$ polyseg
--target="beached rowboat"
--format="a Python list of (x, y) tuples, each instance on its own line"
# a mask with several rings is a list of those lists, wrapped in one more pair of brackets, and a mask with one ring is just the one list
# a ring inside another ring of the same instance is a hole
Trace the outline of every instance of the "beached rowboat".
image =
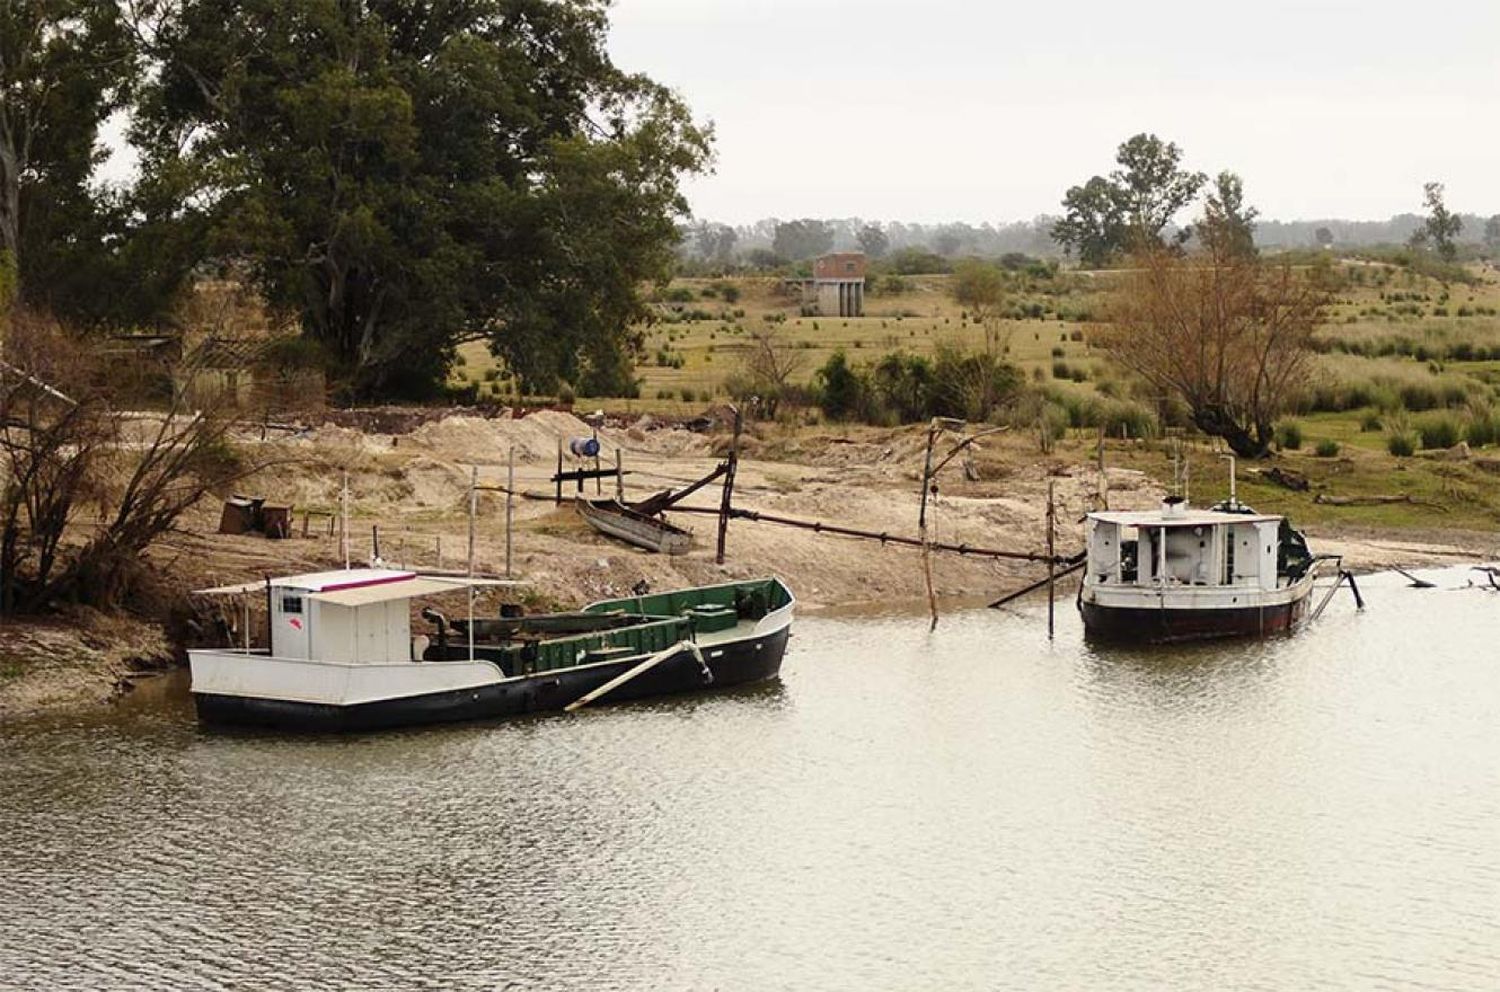
[(692, 543), (692, 532), (634, 510), (615, 499), (601, 499), (591, 500), (579, 499), (576, 504), (579, 514), (596, 530), (647, 550), (672, 555), (687, 553)]

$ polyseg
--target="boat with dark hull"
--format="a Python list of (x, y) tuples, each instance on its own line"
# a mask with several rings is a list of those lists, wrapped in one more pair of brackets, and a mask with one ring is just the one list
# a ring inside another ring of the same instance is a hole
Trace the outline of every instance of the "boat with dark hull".
[(1232, 500), (1204, 511), (1189, 508), (1185, 500), (1169, 497), (1160, 510), (1143, 512), (1100, 512), (1087, 515), (1087, 559), (1078, 602), (1087, 635), (1098, 640), (1155, 643), (1247, 636), (1263, 636), (1289, 631), (1308, 616), (1310, 597), (1323, 560), (1310, 554), (1305, 539), (1281, 516), (1257, 513)]
[[(413, 601), (441, 591), (473, 590), (475, 581), (362, 569), (270, 580), (261, 590), (269, 598), (271, 642), (269, 649), (209, 649), (189, 651), (194, 700), (202, 722), (325, 731), (364, 730), (414, 724), (495, 718), (746, 684), (776, 678), (787, 645), (795, 601), (790, 589), (777, 577), (601, 601), (573, 613), (451, 619), (429, 607), (420, 613), (433, 626), (431, 635), (410, 635)], [(228, 587), (204, 592), (232, 596), (252, 587)]]

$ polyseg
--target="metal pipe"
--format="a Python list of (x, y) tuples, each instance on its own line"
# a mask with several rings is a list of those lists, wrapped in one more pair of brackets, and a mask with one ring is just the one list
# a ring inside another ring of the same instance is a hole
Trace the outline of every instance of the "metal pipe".
[[(773, 523), (835, 535), (878, 540), (887, 543), (916, 547), (923, 546), (920, 539), (860, 530), (814, 521), (805, 521), (749, 510), (734, 508), (729, 511), (729, 516), (750, 521)], [(1043, 554), (1008, 551), (929, 541), (929, 546), (935, 550), (956, 552), (960, 554), (1030, 562), (1045, 563), (1049, 557)], [(673, 511), (717, 515), (722, 511), (713, 508), (676, 506)], [(1069, 556), (1056, 556), (1059, 564), (1070, 564), (1073, 559)]]

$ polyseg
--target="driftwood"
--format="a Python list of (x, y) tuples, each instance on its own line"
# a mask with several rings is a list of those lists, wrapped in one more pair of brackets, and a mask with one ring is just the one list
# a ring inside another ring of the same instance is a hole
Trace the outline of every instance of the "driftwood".
[(1336, 496), (1319, 493), (1314, 496), (1314, 503), (1333, 506), (1373, 506), (1395, 504), (1404, 504), (1419, 505), (1447, 513), (1448, 509), (1440, 504), (1414, 498), (1409, 494), (1353, 496)]
[(1277, 466), (1257, 473), (1265, 480), (1276, 484), (1293, 491), (1307, 491), (1310, 487), (1309, 481), (1303, 474)]

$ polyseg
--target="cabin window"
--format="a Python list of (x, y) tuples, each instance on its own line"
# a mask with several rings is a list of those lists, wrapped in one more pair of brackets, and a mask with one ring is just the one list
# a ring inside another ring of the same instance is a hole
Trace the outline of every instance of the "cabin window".
[(284, 614), (301, 614), (303, 611), (303, 598), (299, 595), (283, 595), (281, 602), (281, 612)]

